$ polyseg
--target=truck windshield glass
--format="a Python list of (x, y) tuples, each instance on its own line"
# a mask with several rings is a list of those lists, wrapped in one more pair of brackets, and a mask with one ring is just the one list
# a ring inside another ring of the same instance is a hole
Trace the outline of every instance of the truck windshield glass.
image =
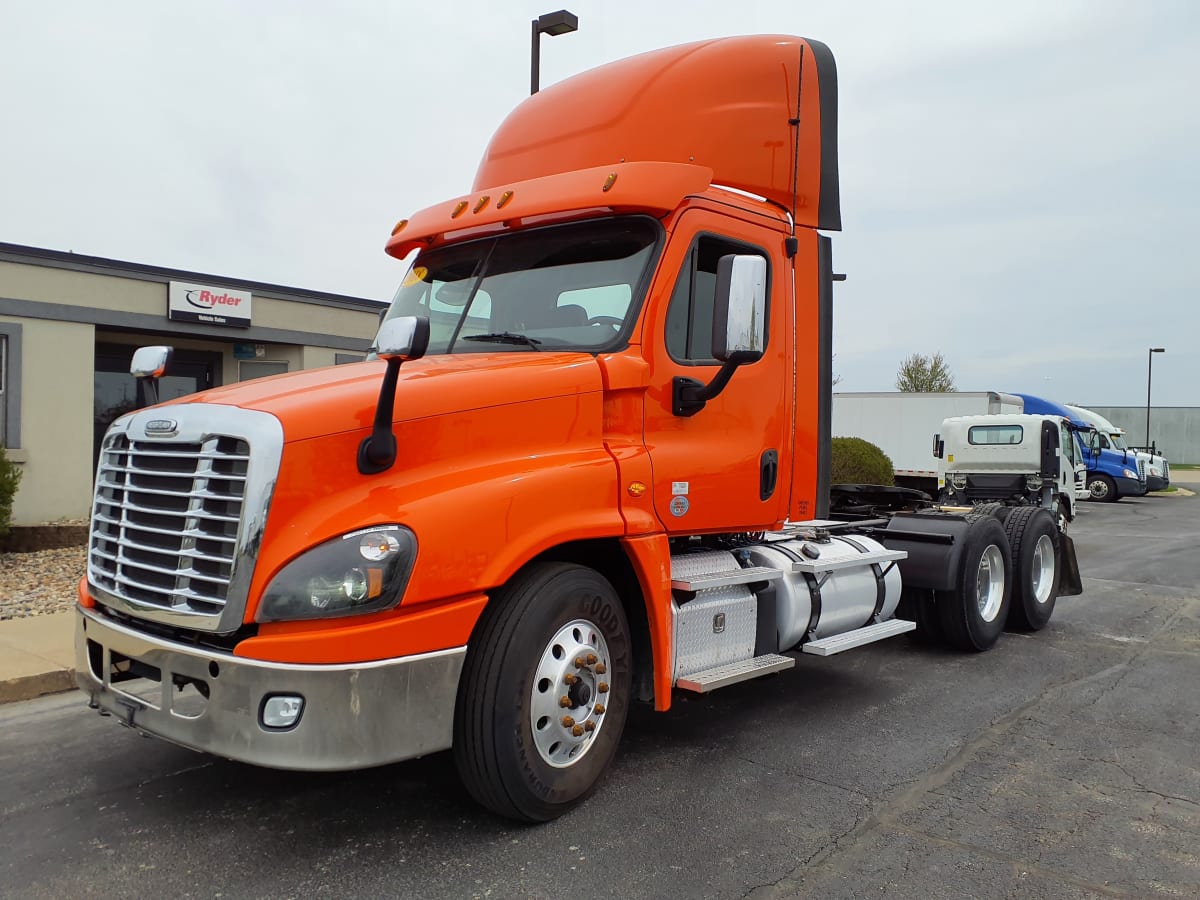
[(1111, 434), (1111, 442), (1113, 447), (1118, 450), (1125, 451), (1129, 449), (1126, 440), (1122, 435), (1114, 433), (1115, 434)]
[(615, 345), (636, 313), (648, 267), (659, 239), (655, 222), (639, 217), (537, 229), (443, 248), (418, 256), (396, 295), (385, 318), (414, 315), (429, 317), (431, 332), (428, 354), (511, 351), (518, 352), (565, 349), (595, 351)]

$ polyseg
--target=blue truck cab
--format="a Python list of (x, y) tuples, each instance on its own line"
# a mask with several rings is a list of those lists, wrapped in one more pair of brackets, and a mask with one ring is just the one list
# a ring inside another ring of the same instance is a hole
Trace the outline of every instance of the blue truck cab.
[(1136, 453), (1111, 449), (1103, 449), (1098, 438), (1093, 441), (1093, 435), (1098, 435), (1094, 427), (1065, 405), (1026, 394), (1015, 394), (1023, 400), (1023, 411), (1028, 414), (1063, 416), (1073, 434), (1087, 467), (1087, 487), (1093, 500), (1111, 502), (1127, 496), (1142, 496), (1148, 491), (1144, 465), (1140, 464)]

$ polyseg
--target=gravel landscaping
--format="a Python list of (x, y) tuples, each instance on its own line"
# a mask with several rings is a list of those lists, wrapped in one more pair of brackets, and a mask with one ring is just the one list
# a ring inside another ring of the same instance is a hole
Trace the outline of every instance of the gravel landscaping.
[(77, 594), (77, 584), (85, 572), (87, 546), (72, 547), (24, 553), (0, 553), (0, 621), (68, 611), (73, 607)]

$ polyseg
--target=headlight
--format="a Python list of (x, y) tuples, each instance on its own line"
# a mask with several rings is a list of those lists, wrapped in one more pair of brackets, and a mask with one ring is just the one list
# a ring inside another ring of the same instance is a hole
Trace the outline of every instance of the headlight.
[(265, 622), (334, 617), (375, 612), (392, 607), (400, 600), (415, 560), (417, 545), (414, 533), (400, 525), (383, 525), (353, 532), (320, 544), (288, 563), (270, 582), (259, 605), (256, 622)]
[(1137, 480), (1139, 476), (1136, 471), (1132, 471), (1128, 469), (1124, 469), (1123, 472), (1124, 477), (1127, 478)]

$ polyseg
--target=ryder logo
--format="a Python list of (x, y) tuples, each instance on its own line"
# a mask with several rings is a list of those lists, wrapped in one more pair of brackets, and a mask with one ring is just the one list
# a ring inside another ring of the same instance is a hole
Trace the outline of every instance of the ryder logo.
[(170, 319), (208, 325), (226, 326), (246, 328), (251, 326), (252, 292), (207, 286), (192, 283), (170, 282), (168, 293), (168, 315)]
[(186, 301), (193, 306), (205, 310), (211, 310), (217, 307), (223, 306), (235, 309), (242, 305), (243, 298), (226, 293), (218, 294), (206, 289), (195, 289), (185, 292)]

